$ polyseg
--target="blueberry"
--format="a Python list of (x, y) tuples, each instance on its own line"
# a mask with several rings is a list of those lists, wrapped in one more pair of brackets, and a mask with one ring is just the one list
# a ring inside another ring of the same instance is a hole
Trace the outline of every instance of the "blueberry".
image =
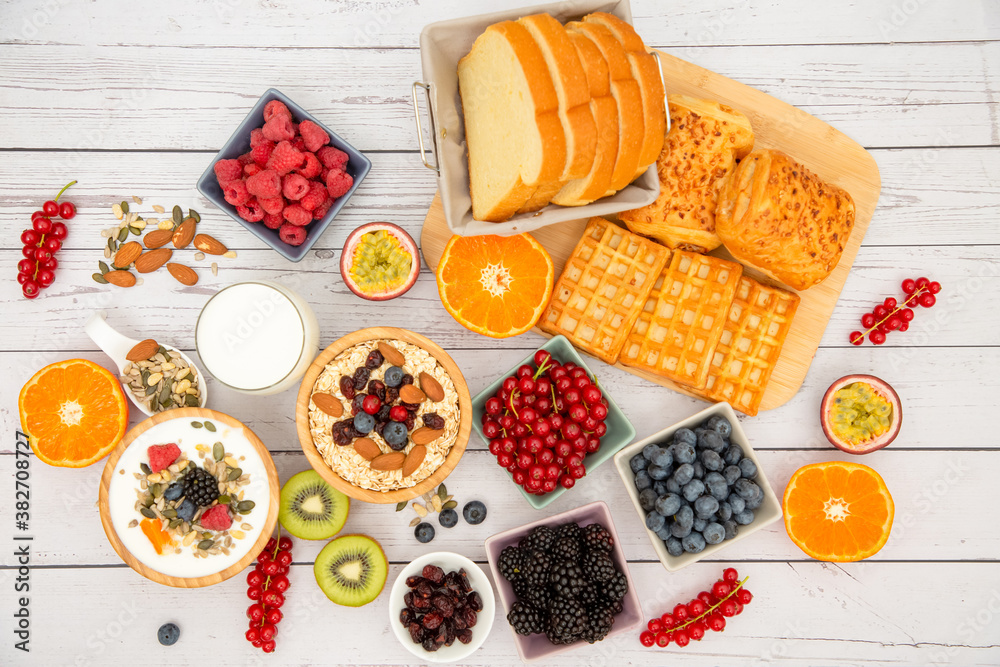
[(706, 471), (705, 468), (700, 461), (696, 461), (692, 464), (694, 477), (696, 479), (704, 480), (703, 479)]
[(157, 636), (159, 643), (165, 646), (170, 646), (174, 644), (178, 641), (180, 633), (179, 627), (173, 623), (166, 623), (159, 628), (157, 632)]
[(179, 483), (172, 484), (164, 491), (163, 496), (166, 500), (171, 501), (179, 499), (184, 493), (183, 485)]
[(485, 520), (487, 513), (487, 509), (484, 503), (476, 499), (465, 504), (463, 508), (463, 515), (465, 519), (469, 524), (476, 525), (480, 524)]
[(674, 443), (685, 443), (693, 446), (697, 443), (697, 438), (695, 434), (692, 430), (685, 428), (681, 428), (674, 433), (673, 438)]
[(673, 516), (680, 510), (682, 505), (681, 498), (677, 495), (672, 493), (658, 497), (654, 505), (654, 509), (663, 516)]
[(699, 532), (703, 531), (708, 524), (707, 520), (703, 518), (695, 517), (693, 524), (693, 529), (695, 532)]
[(390, 366), (385, 372), (383, 378), (384, 384), (388, 387), (397, 387), (401, 384), (404, 373), (403, 368), (396, 366)]
[(653, 509), (657, 499), (657, 493), (652, 489), (645, 489), (639, 493), (639, 502), (644, 511), (649, 511)]
[(747, 458), (743, 458), (738, 465), (744, 478), (751, 479), (757, 475), (757, 467), (751, 459)]
[(382, 432), (382, 437), (392, 449), (398, 451), (404, 449), (408, 438), (406, 427), (403, 423), (390, 421), (385, 426)]
[(705, 485), (700, 479), (693, 479), (683, 487), (682, 492), (683, 497), (690, 502), (694, 502), (697, 498), (703, 494), (705, 490)]
[(723, 452), (726, 448), (726, 444), (721, 436), (715, 430), (707, 430), (702, 432), (698, 439), (698, 446), (703, 449), (719, 453)]
[(705, 541), (709, 544), (717, 544), (723, 541), (725, 537), (725, 530), (723, 526), (717, 522), (713, 522), (708, 524), (702, 532)]
[(694, 517), (694, 513), (690, 506), (684, 505), (675, 513), (674, 518), (675, 522), (686, 527), (690, 527), (693, 525)]
[(654, 532), (660, 540), (666, 540), (672, 537), (669, 526), (665, 523), (658, 529), (652, 532)]
[(670, 525), (670, 531), (672, 536), (676, 538), (683, 538), (690, 534), (692, 530), (692, 525), (683, 525), (676, 522)]
[(652, 531), (655, 531), (661, 528), (665, 525), (665, 520), (664, 516), (654, 511), (650, 511), (646, 516), (645, 523), (647, 528)]
[(452, 528), (457, 524), (458, 520), (457, 512), (453, 509), (445, 509), (440, 512), (438, 517), (440, 525), (446, 528)]
[(746, 501), (733, 491), (726, 501), (730, 506), (734, 515), (739, 513), (746, 509)]
[(666, 468), (655, 465), (651, 465), (648, 470), (648, 475), (652, 480), (657, 481), (665, 480), (670, 475), (670, 471)]
[(754, 498), (759, 490), (759, 487), (752, 481), (745, 479), (739, 479), (734, 483), (733, 488), (739, 496), (748, 501), (752, 498)]
[(354, 428), (360, 433), (364, 435), (369, 433), (375, 426), (375, 421), (374, 417), (366, 412), (362, 411), (355, 415), (353, 420)]
[(667, 487), (668, 485), (668, 480), (661, 481), (657, 481), (653, 482), (652, 489), (655, 492), (656, 496), (660, 496), (665, 495), (671, 492)]
[(719, 508), (717, 512), (718, 519), (724, 522), (730, 519), (733, 513), (731, 505), (726, 501), (724, 501), (719, 504)]
[(186, 498), (176, 509), (178, 518), (180, 518), (188, 522), (192, 521), (197, 510), (197, 506), (190, 498)]
[(642, 451), (642, 456), (648, 461), (652, 462), (653, 456), (660, 447), (657, 443), (650, 443), (645, 446)]
[(697, 516), (706, 519), (715, 514), (719, 509), (719, 501), (711, 495), (704, 495), (697, 498), (694, 502), (694, 510)]
[(700, 532), (693, 532), (682, 539), (682, 545), (685, 551), (689, 553), (699, 553), (705, 549), (706, 541)]
[(725, 466), (723, 459), (715, 451), (709, 450), (703, 450), (701, 453), (701, 462), (707, 471), (721, 471)]
[(753, 510), (747, 509), (737, 514), (735, 514), (733, 518), (737, 524), (742, 525), (747, 525), (752, 523), (755, 517)]
[(737, 465), (744, 455), (742, 448), (736, 444), (731, 444), (728, 449), (725, 450), (723, 457), (727, 465)]
[(633, 456), (630, 460), (630, 467), (633, 473), (637, 473), (642, 470), (645, 470), (648, 464), (644, 456), (640, 453)]
[(723, 469), (722, 473), (727, 484), (731, 486), (739, 479), (743, 476), (738, 466), (734, 465), (728, 465)]
[(696, 457), (694, 445), (686, 442), (675, 442), (670, 448), (671, 453), (674, 461), (681, 464), (694, 462)]
[(675, 478), (676, 477), (671, 477), (666, 480), (665, 485), (666, 493), (670, 493), (681, 494), (681, 486)]
[(638, 492), (652, 487), (652, 482), (650, 476), (645, 470), (642, 470), (636, 473), (634, 483)]
[(673, 457), (670, 451), (660, 446), (650, 459), (652, 464), (665, 468), (670, 468), (673, 464)]
[(668, 553), (672, 556), (676, 557), (682, 555), (684, 551), (681, 540), (674, 537), (665, 540), (665, 545)]
[(723, 475), (718, 472), (713, 471), (706, 474), (704, 481), (709, 493), (717, 500), (721, 501), (726, 499), (729, 494), (729, 485)]
[(715, 415), (708, 420), (706, 424), (707, 428), (711, 429), (717, 433), (723, 438), (728, 438), (731, 436), (733, 429), (731, 424), (728, 419), (720, 415)]
[(756, 492), (753, 497), (746, 500), (746, 508), (751, 510), (755, 510), (759, 508), (763, 502), (764, 498), (764, 494), (762, 489), (758, 486)]
[(736, 523), (731, 519), (724, 522), (725, 535), (725, 539), (729, 540), (735, 538), (738, 534), (738, 527)]
[(673, 480), (678, 484), (682, 486), (690, 482), (694, 477), (694, 467), (689, 463), (684, 463), (675, 470), (671, 478)]
[(417, 540), (422, 543), (428, 543), (434, 538), (435, 530), (431, 524), (423, 522), (416, 526), (414, 533)]

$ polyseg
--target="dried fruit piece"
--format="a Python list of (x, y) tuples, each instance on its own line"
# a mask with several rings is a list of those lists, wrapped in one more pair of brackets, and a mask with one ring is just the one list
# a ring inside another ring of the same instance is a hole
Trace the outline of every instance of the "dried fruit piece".
[(103, 278), (109, 283), (121, 287), (130, 287), (135, 285), (136, 281), (135, 276), (128, 271), (122, 270), (115, 270), (104, 274)]
[(407, 477), (417, 470), (425, 458), (427, 450), (425, 446), (416, 444), (406, 456), (402, 466), (402, 473), (403, 477)]
[(167, 229), (157, 229), (146, 234), (142, 240), (147, 249), (156, 249), (165, 245), (171, 241), (173, 234), (171, 230)]
[(443, 400), (445, 396), (443, 388), (439, 382), (432, 376), (424, 371), (419, 374), (420, 387), (426, 395), (431, 401), (436, 402)]
[(186, 248), (191, 242), (195, 235), (195, 231), (196, 223), (193, 218), (186, 218), (176, 229), (173, 233), (172, 238), (172, 242), (176, 249), (181, 249)]
[(113, 264), (118, 268), (125, 268), (132, 264), (143, 252), (142, 245), (135, 241), (124, 244), (120, 247), (115, 256)]
[(195, 285), (198, 281), (197, 273), (191, 268), (181, 264), (173, 263), (167, 264), (168, 272), (177, 280), (183, 284), (189, 286)]
[(204, 234), (198, 234), (194, 239), (194, 246), (199, 250), (211, 255), (222, 255), (228, 252), (228, 248), (223, 244), (210, 235)]
[(129, 361), (136, 362), (145, 360), (150, 358), (158, 352), (159, 345), (154, 339), (146, 339), (138, 343), (127, 353), (126, 358)]
[(373, 459), (370, 464), (371, 468), (380, 471), (390, 471), (400, 469), (405, 461), (405, 455), (401, 452), (392, 452), (381, 454)]
[(343, 413), (343, 405), (337, 398), (327, 393), (318, 392), (312, 395), (312, 399), (318, 409), (330, 416), (335, 417), (340, 417)]
[(135, 261), (135, 268), (138, 273), (149, 273), (158, 269), (171, 259), (172, 255), (172, 250), (168, 248), (159, 248), (147, 252), (141, 255)]

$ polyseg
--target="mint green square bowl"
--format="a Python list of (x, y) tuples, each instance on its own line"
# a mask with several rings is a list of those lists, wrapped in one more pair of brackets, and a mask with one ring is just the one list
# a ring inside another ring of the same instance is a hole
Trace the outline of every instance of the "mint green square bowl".
[[(601, 439), (599, 451), (586, 455), (584, 462), (588, 475), (595, 469), (610, 459), (635, 437), (635, 429), (609, 394), (604, 391), (604, 396), (608, 402), (608, 414), (605, 420), (607, 431)], [(495, 394), (507, 377), (514, 374), (518, 367), (524, 364), (533, 364), (534, 351), (500, 376), (473, 398), (473, 428), (484, 443), (490, 443), (482, 431), (482, 419), (485, 412), (485, 401)], [(595, 378), (594, 374), (568, 340), (564, 336), (558, 335), (551, 338), (539, 348), (547, 351), (561, 363), (572, 361), (578, 366), (584, 368), (591, 378)], [(543, 509), (570, 489), (559, 486), (553, 491), (542, 496), (529, 493), (519, 486), (515, 485), (532, 507), (536, 509)], [(586, 475), (576, 483), (585, 483)], [(508, 472), (510, 477), (513, 485), (513, 476)]]

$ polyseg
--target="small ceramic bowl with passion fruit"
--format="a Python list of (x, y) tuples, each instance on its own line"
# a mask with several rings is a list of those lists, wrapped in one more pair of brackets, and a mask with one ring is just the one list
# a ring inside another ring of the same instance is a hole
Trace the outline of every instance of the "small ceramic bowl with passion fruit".
[(340, 269), (344, 282), (355, 295), (368, 300), (377, 301), (389, 300), (402, 295), (414, 285), (420, 270), (420, 261), (418, 248), (411, 236), (399, 226), (386, 222), (373, 222), (358, 227), (347, 238), (341, 256)]

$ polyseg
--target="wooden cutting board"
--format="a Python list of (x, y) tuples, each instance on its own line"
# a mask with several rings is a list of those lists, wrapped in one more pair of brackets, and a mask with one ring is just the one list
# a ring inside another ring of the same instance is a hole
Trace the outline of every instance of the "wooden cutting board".
[[(823, 283), (800, 293), (801, 302), (760, 406), (761, 411), (776, 408), (793, 397), (803, 382), (870, 222), (880, 194), (881, 181), (876, 162), (863, 147), (826, 123), (801, 110), (751, 87), (660, 51), (667, 91), (719, 101), (740, 110), (750, 118), (755, 134), (754, 149), (771, 148), (784, 151), (826, 180), (842, 187), (853, 197), (856, 207), (855, 226), (837, 267)], [(532, 234), (551, 254), (557, 277), (585, 227), (586, 219), (536, 229)], [(422, 227), (421, 248), (427, 265), (434, 270), (451, 235), (445, 219), (439, 196), (435, 196)], [(694, 396), (691, 391), (660, 377), (617, 364), (619, 368), (663, 386)], [(745, 268), (746, 275), (767, 283), (774, 283), (753, 269)], [(733, 260), (722, 247), (710, 254)]]

